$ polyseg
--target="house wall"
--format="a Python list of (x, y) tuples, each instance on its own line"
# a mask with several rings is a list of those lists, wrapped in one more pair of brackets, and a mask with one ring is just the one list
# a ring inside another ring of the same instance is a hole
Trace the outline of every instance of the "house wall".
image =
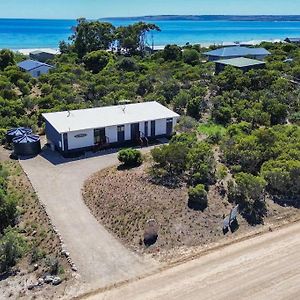
[[(262, 64), (250, 66), (242, 67), (241, 68), (235, 67), (236, 68), (242, 70), (244, 72), (246, 72), (252, 69), (263, 69), (265, 66), (266, 65), (262, 63)], [(227, 65), (220, 63), (216, 63), (215, 69), (215, 73), (218, 74), (223, 71), (225, 70), (223, 69), (225, 69)]]
[(45, 66), (41, 66), (37, 68), (30, 71), (28, 72), (35, 78), (39, 77), (39, 75), (46, 74), (48, 73), (51, 68), (52, 67)]
[[(88, 149), (94, 146), (94, 129), (87, 129), (89, 130), (84, 130), (69, 132), (67, 133), (68, 141), (68, 151), (73, 151), (83, 149)], [(59, 141), (63, 142), (60, 134), (56, 132), (54, 128), (46, 121), (46, 133), (50, 140), (60, 149), (66, 151), (66, 149), (61, 149), (59, 146)], [(110, 145), (118, 142), (117, 126), (110, 126), (105, 128), (105, 135), (108, 137)], [(162, 136), (166, 135), (166, 119), (155, 120), (156, 125), (155, 136)], [(131, 124), (125, 124), (125, 141), (131, 141)], [(151, 134), (151, 121), (148, 121), (148, 136), (152, 135)], [(144, 122), (140, 122), (140, 131), (144, 133)], [(176, 123), (178, 118), (173, 118), (173, 131)]]
[(109, 139), (109, 143), (116, 143), (117, 141), (117, 126), (109, 126), (111, 127), (106, 127), (105, 129), (105, 133), (106, 135)]
[(61, 134), (57, 132), (55, 128), (47, 121), (45, 121), (45, 129), (47, 140), (50, 143), (54, 145), (57, 149), (61, 149), (62, 141)]
[(93, 129), (89, 129), (87, 130), (75, 131), (67, 133), (68, 137), (68, 150), (72, 150), (81, 148), (90, 147), (94, 145), (94, 131)]

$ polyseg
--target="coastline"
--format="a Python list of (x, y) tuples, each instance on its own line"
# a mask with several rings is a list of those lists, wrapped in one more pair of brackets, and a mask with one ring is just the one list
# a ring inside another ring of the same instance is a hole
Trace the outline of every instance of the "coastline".
[[(274, 43), (284, 42), (283, 40), (279, 39), (273, 39), (269, 40), (253, 40), (241, 42), (226, 41), (222, 42), (205, 42), (193, 43), (189, 45), (201, 45), (201, 47), (206, 48), (210, 47), (211, 46), (217, 46), (221, 47), (238, 45), (238, 44), (246, 46), (254, 46), (258, 45), (263, 42), (267, 42)], [(12, 51), (22, 53), (20, 54), (26, 55), (28, 56), (30, 52), (37, 51), (43, 51), (55, 54), (60, 54), (60, 52), (58, 48), (45, 48), (41, 47), (39, 48), (27, 48), (15, 49), (11, 49)], [(160, 45), (154, 46), (154, 50), (158, 51), (159, 50), (163, 50), (164, 48), (167, 44), (165, 45)], [(183, 45), (178, 45), (181, 46), (185, 46)]]

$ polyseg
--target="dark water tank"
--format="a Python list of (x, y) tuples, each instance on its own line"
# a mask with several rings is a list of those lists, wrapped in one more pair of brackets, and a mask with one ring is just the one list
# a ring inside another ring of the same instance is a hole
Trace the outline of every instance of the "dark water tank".
[(14, 138), (16, 137), (23, 136), (27, 134), (32, 134), (32, 130), (29, 128), (20, 127), (18, 128), (13, 128), (7, 131), (6, 135), (6, 139), (8, 143), (11, 143)]
[(38, 135), (26, 134), (25, 135), (16, 137), (13, 140), (14, 153), (17, 155), (32, 156), (39, 154), (41, 150), (41, 146), (40, 139)]

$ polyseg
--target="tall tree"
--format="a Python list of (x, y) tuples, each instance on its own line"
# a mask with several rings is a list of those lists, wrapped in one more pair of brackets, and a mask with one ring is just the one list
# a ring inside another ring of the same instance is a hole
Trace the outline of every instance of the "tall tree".
[(116, 29), (116, 39), (118, 43), (118, 48), (124, 49), (130, 53), (131, 54), (138, 52), (144, 53), (146, 45), (146, 37), (147, 33), (154, 30), (156, 31), (160, 31), (160, 29), (157, 25), (143, 22), (139, 22), (134, 24), (126, 26), (121, 26)]
[(114, 40), (115, 27), (111, 24), (107, 22), (93, 21), (88, 21), (83, 18), (77, 20), (77, 25), (74, 29), (74, 34), (70, 38), (74, 45), (75, 52), (77, 52), (78, 56), (81, 58), (86, 54), (93, 51), (109, 49), (111, 45)]

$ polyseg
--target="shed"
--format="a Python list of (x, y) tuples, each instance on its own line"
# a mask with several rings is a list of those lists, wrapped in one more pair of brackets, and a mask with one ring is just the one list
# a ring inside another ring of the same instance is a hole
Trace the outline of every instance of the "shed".
[(242, 57), (238, 58), (228, 59), (223, 60), (219, 60), (215, 62), (215, 73), (218, 74), (224, 70), (226, 66), (232, 66), (246, 72), (252, 69), (261, 69), (265, 67), (265, 62), (248, 58)]
[(54, 58), (56, 54), (55, 51), (37, 50), (30, 52), (29, 55), (30, 59), (45, 63), (45, 62)]
[(14, 138), (20, 136), (26, 135), (27, 134), (31, 134), (32, 132), (33, 131), (29, 128), (20, 127), (18, 128), (13, 128), (8, 130), (6, 134), (6, 139), (8, 143), (11, 143)]
[(210, 51), (204, 53), (204, 55), (208, 56), (208, 60), (210, 61), (214, 61), (222, 59), (227, 59), (241, 57), (248, 57), (254, 59), (263, 59), (267, 56), (271, 54), (269, 51), (263, 48), (252, 48), (240, 46), (234, 46), (232, 47), (225, 47)]
[(16, 137), (13, 140), (14, 152), (16, 155), (33, 156), (39, 154), (41, 150), (41, 146), (40, 139), (38, 135), (26, 134), (25, 135)]
[(43, 74), (47, 74), (51, 68), (53, 68), (54, 67), (45, 63), (29, 59), (30, 60), (21, 61), (23, 62), (18, 63), (18, 67), (23, 71), (30, 73), (32, 76), (36, 78)]
[(144, 142), (148, 142), (148, 139), (155, 139), (161, 137), (168, 137), (173, 134), (175, 125), (179, 117), (179, 115), (166, 107), (156, 102), (147, 102), (143, 103), (138, 103), (94, 108), (59, 112), (49, 113), (43, 114), (46, 124), (45, 130), (48, 142), (59, 151), (66, 154), (76, 152), (90, 150), (97, 146), (101, 147), (106, 146), (123, 145), (129, 143)]

